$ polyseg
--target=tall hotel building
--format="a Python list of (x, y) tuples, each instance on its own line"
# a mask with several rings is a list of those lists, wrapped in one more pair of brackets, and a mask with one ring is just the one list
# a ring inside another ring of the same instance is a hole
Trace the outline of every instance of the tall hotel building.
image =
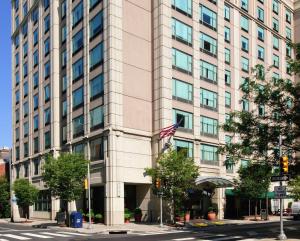
[[(107, 225), (124, 223), (124, 207), (131, 209), (142, 207), (144, 220), (156, 220), (158, 208), (157, 201), (151, 190), (151, 179), (145, 175), (145, 168), (154, 166), (156, 158), (164, 143), (159, 140), (159, 130), (183, 119), (172, 141), (176, 149), (184, 149), (200, 168), (200, 177), (210, 177), (211, 182), (204, 183), (204, 192), (195, 197), (194, 213), (202, 213), (207, 209), (206, 194), (213, 193), (213, 200), (218, 204), (221, 218), (226, 212), (226, 196), (225, 188), (212, 189), (216, 183), (231, 179), (236, 176), (238, 165), (224, 165), (225, 156), (217, 154), (217, 147), (232, 139), (229, 134), (217, 129), (218, 124), (223, 124), (231, 110), (256, 110), (260, 113), (264, 113), (264, 106), (257, 107), (243, 98), (239, 86), (251, 73), (251, 68), (260, 63), (266, 70), (266, 80), (273, 78), (292, 78), (286, 58), (292, 56), (292, 50), (286, 43), (294, 40), (295, 11), (294, 0), (94, 0), (12, 0), (12, 57), (13, 134), (12, 179), (27, 178), (41, 190), (38, 201), (30, 210), (32, 217), (54, 219), (61, 202), (48, 194), (41, 176), (41, 168), (45, 154), (50, 153), (57, 157), (61, 152), (84, 152), (91, 163), (92, 206), (95, 212), (103, 213)], [(86, 200), (77, 203), (79, 208), (86, 208)]]

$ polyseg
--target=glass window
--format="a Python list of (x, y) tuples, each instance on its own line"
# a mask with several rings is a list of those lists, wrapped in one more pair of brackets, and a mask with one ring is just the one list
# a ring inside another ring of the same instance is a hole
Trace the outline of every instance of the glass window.
[(19, 53), (16, 53), (15, 56), (15, 66), (17, 67), (19, 64)]
[(174, 48), (172, 50), (172, 64), (173, 68), (182, 72), (192, 75), (192, 56), (185, 53), (181, 51)]
[(258, 57), (257, 55), (258, 59), (263, 60), (264, 60), (264, 48), (263, 47), (258, 45), (257, 47), (258, 53)]
[[(39, 163), (40, 163), (38, 159), (36, 159), (33, 161), (34, 165), (34, 175), (38, 175), (39, 173)], [(35, 152), (36, 153), (39, 151)]]
[(215, 12), (206, 7), (202, 5), (200, 5), (200, 22), (206, 26), (211, 28), (215, 30), (217, 29), (217, 16)]
[(178, 11), (189, 16), (193, 15), (192, 14), (192, 0), (172, 0), (172, 7)]
[(264, 22), (264, 10), (262, 8), (258, 7), (257, 8), (257, 18), (263, 22)]
[(45, 12), (46, 10), (50, 5), (50, 0), (44, 0), (44, 8)]
[(100, 96), (103, 95), (104, 89), (104, 76), (105, 75), (101, 74), (99, 75), (90, 81), (90, 96), (91, 100), (95, 99)]
[(84, 101), (84, 97), (83, 86), (79, 88), (75, 90), (74, 90), (72, 95), (73, 97), (73, 110), (78, 108), (78, 107), (82, 106)]
[[(18, 145), (15, 149), (16, 153), (16, 160), (19, 160), (20, 158), (20, 150)], [(19, 166), (16, 166), (16, 178), (19, 178)]]
[(249, 100), (245, 99), (242, 99), (242, 103), (241, 101), (242, 105), (242, 110), (245, 111), (249, 111)]
[(25, 122), (23, 125), (23, 137), (27, 137), (29, 132), (29, 127), (28, 122)]
[(241, 16), (241, 29), (247, 32), (249, 31), (249, 19), (244, 16)]
[(103, 160), (104, 158), (104, 147), (103, 140), (102, 138), (98, 138), (96, 139), (91, 141), (90, 144), (90, 152), (91, 156), (90, 157), (91, 161)]
[(93, 130), (98, 128), (103, 127), (104, 123), (104, 110), (103, 106), (100, 106), (95, 108), (90, 111), (90, 128)]
[(172, 91), (173, 99), (179, 100), (180, 101), (192, 103), (193, 99), (193, 87), (192, 85), (182, 81), (175, 79), (173, 79), (173, 86)]
[(272, 9), (274, 13), (278, 14), (279, 8), (279, 4), (277, 0), (273, 0), (272, 5)]
[(80, 59), (76, 62), (74, 63), (72, 67), (73, 77), (73, 81), (75, 81), (79, 79), (83, 76), (83, 58)]
[(15, 84), (16, 86), (19, 85), (20, 81), (19, 71), (17, 71), (15, 75)]
[(206, 108), (216, 110), (217, 108), (217, 93), (212, 91), (211, 91), (201, 88), (200, 91), (200, 102), (201, 106)]
[(38, 21), (39, 17), (39, 9), (37, 8), (33, 10), (32, 15), (32, 20), (35, 25)]
[(291, 70), (292, 72), (291, 67), (291, 66), (287, 61), (286, 66), (286, 73), (290, 75), (291, 75)]
[[(34, 140), (34, 144), (33, 142), (34, 148), (34, 152), (35, 154), (39, 152), (39, 137), (35, 137)], [(34, 165), (35, 170), (34, 168), (35, 174), (35, 175), (38, 175), (38, 173), (36, 174), (36, 164), (34, 164), (35, 166)]]
[(292, 50), (291, 46), (287, 45), (286, 46), (286, 55), (287, 57), (291, 57), (292, 51)]
[(83, 18), (83, 1), (81, 0), (73, 10), (72, 13), (73, 27), (77, 25)]
[(230, 41), (230, 28), (226, 27), (224, 29), (224, 37), (225, 41), (229, 43)]
[(36, 50), (33, 54), (33, 65), (34, 67), (38, 65), (39, 61), (38, 50)]
[(18, 141), (20, 137), (19, 132), (19, 128), (18, 126), (15, 130), (15, 137), (16, 141)]
[(279, 56), (278, 56), (274, 54), (273, 55), (273, 66), (277, 68), (279, 68)]
[[(25, 158), (28, 157), (28, 142), (27, 142), (25, 143), (24, 144), (24, 149), (23, 147), (24, 151), (24, 156)], [(28, 163), (24, 163), (24, 177), (28, 177)]]
[(103, 31), (103, 11), (102, 11), (98, 13), (94, 18), (90, 20), (90, 39), (92, 39), (97, 36), (97, 35)]
[(50, 85), (46, 85), (44, 88), (44, 96), (45, 102), (46, 102), (50, 100)]
[(73, 48), (72, 48), (73, 50), (73, 54), (79, 51), (83, 46), (83, 31), (82, 29), (74, 35), (72, 39), (72, 44)]
[(16, 35), (14, 39), (15, 48), (18, 48), (20, 42), (19, 39), (19, 35)]
[(39, 104), (39, 95), (37, 94), (33, 96), (33, 102), (34, 110), (36, 110), (38, 108)]
[(231, 82), (231, 72), (229, 70), (225, 70), (225, 84), (229, 86), (230, 86)]
[(264, 116), (265, 114), (265, 106), (263, 105), (259, 105), (258, 108), (258, 112), (259, 116)]
[(62, 129), (62, 142), (65, 143), (67, 142), (67, 126), (63, 126)]
[(193, 143), (191, 142), (184, 141), (182, 140), (174, 139), (174, 145), (177, 152), (181, 152), (188, 157), (193, 157)]
[(180, 128), (191, 129), (193, 129), (193, 114), (187, 112), (174, 109), (173, 110), (173, 124), (178, 124)]
[(286, 38), (290, 40), (292, 39), (292, 32), (290, 28), (288, 27), (286, 27)]
[(15, 19), (15, 28), (16, 30), (19, 26), (19, 16), (16, 16)]
[(19, 118), (20, 112), (19, 114), (19, 110), (18, 108), (15, 112), (15, 120), (17, 124), (19, 122)]
[(44, 43), (44, 54), (45, 56), (49, 54), (50, 50), (50, 38), (47, 38)]
[(85, 153), (84, 148), (84, 144), (81, 143), (81, 144), (74, 145), (73, 148), (73, 152), (79, 154), (84, 154)]
[(202, 116), (200, 117), (201, 125), (201, 135), (205, 135), (212, 136), (216, 137), (218, 134), (218, 120), (204, 116)]
[(28, 116), (29, 110), (29, 106), (27, 100), (23, 105), (23, 111), (24, 117)]
[(62, 103), (62, 117), (66, 117), (67, 113), (67, 100), (64, 100)]
[(277, 49), (278, 51), (279, 47), (279, 38), (277, 38), (274, 34), (273, 36), (273, 48)]
[(217, 40), (211, 37), (210, 36), (203, 33), (200, 33), (200, 47), (201, 51), (202, 51), (210, 55), (217, 56)]
[(292, 15), (292, 14), (287, 8), (286, 10), (286, 22), (291, 23)]
[(230, 21), (230, 7), (228, 5), (224, 5), (224, 19)]
[(230, 62), (231, 58), (230, 49), (225, 48), (224, 52), (225, 58), (225, 63), (230, 64), (231, 60)]
[(33, 75), (33, 87), (36, 88), (38, 86), (39, 82), (39, 73), (37, 72), (36, 71)]
[(96, 4), (100, 2), (100, 0), (90, 0), (90, 9), (94, 8), (96, 5)]
[(44, 79), (48, 78), (50, 75), (50, 62), (49, 60), (46, 64), (45, 62), (44, 71)]
[(279, 29), (279, 23), (278, 19), (274, 18), (272, 20), (273, 26), (273, 30), (277, 31), (278, 33)]
[(47, 149), (51, 147), (51, 138), (50, 131), (49, 131), (44, 134), (44, 138), (45, 148)]
[(27, 22), (23, 24), (25, 25), (22, 26), (22, 33), (25, 39), (26, 35), (27, 37), (28, 29), (28, 23)]
[(19, 7), (19, 0), (15, 0), (14, 3), (15, 12), (16, 11), (18, 11)]
[(66, 49), (64, 50), (63, 50), (61, 58), (62, 58), (61, 62), (62, 60), (62, 68), (65, 68), (67, 63), (67, 53)]
[(48, 109), (44, 110), (44, 124), (45, 126), (49, 124), (50, 124), (51, 120), (51, 115), (50, 108), (46, 108)]
[(249, 42), (248, 38), (247, 38), (243, 36), (241, 38), (241, 46), (242, 50), (248, 52), (249, 50)]
[(28, 82), (26, 82), (28, 81), (24, 82), (23, 87), (23, 94), (25, 98), (28, 94)]
[(36, 29), (33, 34), (33, 41), (34, 47), (38, 42), (38, 29)]
[(24, 57), (26, 57), (28, 53), (28, 42), (25, 42), (23, 46), (23, 53)]
[(248, 0), (241, 0), (241, 8), (242, 8), (247, 11), (248, 11)]
[(189, 26), (178, 20), (174, 18), (172, 18), (172, 37), (177, 40), (191, 46), (192, 44), (192, 27)]
[(200, 78), (208, 81), (211, 82), (217, 83), (217, 66), (214, 65), (202, 60), (200, 60)]
[(62, 38), (61, 36), (62, 39), (61, 40), (63, 44), (66, 40), (67, 36), (67, 27), (68, 26), (64, 25), (61, 30), (62, 31), (61, 34)]
[(272, 79), (275, 85), (277, 83), (280, 77), (281, 76), (277, 73), (273, 72), (272, 75)]
[(50, 15), (47, 15), (44, 19), (44, 33), (47, 33), (49, 31), (50, 27)]
[(18, 89), (15, 93), (15, 98), (16, 104), (18, 104), (20, 99), (20, 93)]
[(68, 84), (68, 80), (66, 75), (65, 74), (62, 78), (62, 92), (65, 92), (67, 89)]
[(243, 57), (241, 59), (242, 66), (242, 70), (248, 72), (249, 72), (249, 60), (247, 58)]
[(37, 115), (35, 115), (33, 121), (34, 130), (38, 130), (39, 124), (39, 116)]
[(66, 0), (64, 0), (61, 4), (61, 17), (62, 19), (65, 18), (67, 9), (67, 4)]
[(201, 163), (211, 165), (219, 165), (218, 148), (219, 147), (205, 144), (201, 144), (200, 146), (201, 158)]
[(90, 70), (92, 70), (97, 67), (97, 66), (103, 62), (103, 42), (102, 42), (99, 44), (90, 51)]
[(39, 193), (37, 200), (34, 204), (34, 211), (39, 211), (50, 212), (51, 210), (51, 196), (49, 191), (47, 190), (40, 190)]
[(72, 124), (73, 122), (73, 137), (77, 137), (83, 134), (84, 134), (84, 116), (82, 115), (78, 117), (74, 119), (73, 118)]
[(229, 108), (231, 107), (231, 93), (226, 91), (225, 94), (225, 106)]
[(257, 28), (258, 38), (259, 40), (264, 41), (264, 29), (259, 26)]

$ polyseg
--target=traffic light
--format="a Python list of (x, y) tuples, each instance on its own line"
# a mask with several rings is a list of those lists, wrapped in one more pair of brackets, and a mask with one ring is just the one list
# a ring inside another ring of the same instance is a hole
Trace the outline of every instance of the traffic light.
[(282, 156), (280, 159), (280, 168), (281, 174), (288, 174), (288, 157), (286, 156)]
[(159, 189), (161, 188), (161, 180), (158, 178), (156, 178), (155, 185), (156, 188)]

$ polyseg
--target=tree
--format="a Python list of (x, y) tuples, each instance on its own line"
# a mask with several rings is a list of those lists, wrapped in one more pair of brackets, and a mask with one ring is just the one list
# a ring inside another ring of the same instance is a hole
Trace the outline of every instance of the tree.
[(6, 178), (4, 177), (0, 177), (0, 194), (1, 192), (0, 199), (0, 218), (6, 218), (10, 217), (10, 189), (9, 184)]
[(234, 180), (235, 184), (234, 192), (239, 196), (248, 198), (251, 200), (255, 200), (255, 220), (257, 216), (257, 203), (260, 198), (266, 198), (269, 188), (271, 182), (272, 168), (268, 163), (252, 163), (250, 162), (248, 166), (245, 167), (241, 166), (238, 172), (240, 178)]
[(187, 157), (186, 153), (182, 151), (178, 152), (171, 148), (170, 150), (162, 154), (157, 161), (157, 166), (154, 168), (146, 168), (146, 174), (152, 177), (154, 184), (158, 177), (161, 184), (161, 188), (157, 189), (153, 184), (153, 188), (155, 194), (159, 191), (163, 191), (163, 198), (169, 201), (173, 204), (173, 217), (175, 217), (175, 212), (179, 210), (182, 206), (183, 202), (188, 196), (188, 190), (195, 187), (195, 180), (198, 176), (198, 168), (195, 164), (193, 159)]
[(35, 202), (36, 201), (38, 196), (39, 190), (26, 179), (18, 179), (14, 182), (13, 187), (13, 189), (16, 197), (17, 199), (17, 203), (22, 209), (25, 214), (26, 212), (26, 221), (29, 215), (28, 210), (29, 206), (32, 206)]
[[(77, 200), (82, 197), (83, 191), (83, 186), (84, 180), (87, 175), (87, 168), (88, 162), (83, 156), (79, 154), (63, 153), (57, 159), (49, 155), (46, 157), (46, 161), (43, 167), (43, 177), (47, 187), (50, 191), (52, 196), (55, 196), (66, 202), (69, 202)], [(68, 205), (66, 205), (67, 212), (68, 214)]]
[(300, 200), (300, 177), (299, 175), (294, 178), (294, 179), (289, 182), (288, 186), (288, 190), (291, 196), (296, 200)]

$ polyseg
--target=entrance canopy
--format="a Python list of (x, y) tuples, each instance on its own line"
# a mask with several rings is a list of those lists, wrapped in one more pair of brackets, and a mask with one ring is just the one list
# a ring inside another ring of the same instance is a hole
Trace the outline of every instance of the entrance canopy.
[(201, 176), (197, 177), (196, 181), (195, 181), (197, 185), (200, 185), (206, 187), (223, 188), (227, 187), (231, 187), (235, 184), (232, 181), (223, 177), (217, 176)]

